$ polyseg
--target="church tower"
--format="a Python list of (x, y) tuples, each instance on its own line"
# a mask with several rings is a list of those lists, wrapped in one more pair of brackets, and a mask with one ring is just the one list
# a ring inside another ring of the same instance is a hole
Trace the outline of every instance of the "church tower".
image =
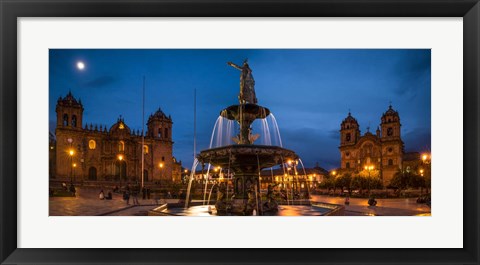
[(401, 137), (400, 132), (401, 134), (401, 130), (400, 118), (398, 112), (393, 109), (391, 105), (390, 105), (388, 110), (382, 115), (381, 120), (381, 132), (382, 140), (399, 140)]
[(347, 117), (342, 121), (341, 126), (340, 132), (341, 136), (341, 141), (340, 145), (342, 146), (355, 145), (359, 139), (360, 135), (359, 125), (356, 119), (352, 116), (350, 112), (349, 112)]
[(151, 155), (150, 157), (152, 165), (154, 165), (153, 170), (153, 179), (159, 179), (162, 181), (171, 180), (174, 164), (172, 159), (173, 155), (172, 150), (173, 145), (172, 136), (172, 118), (168, 116), (159, 108), (156, 112), (149, 117), (147, 124), (147, 132), (146, 139), (152, 139), (155, 143), (152, 147)]
[(57, 128), (73, 129), (78, 130), (82, 130), (82, 125), (83, 111), (84, 109), (81, 100), (76, 100), (73, 96), (71, 92), (69, 92), (66, 97), (62, 98), (60, 97), (57, 101), (56, 109), (57, 117)]
[(172, 126), (173, 122), (170, 116), (167, 117), (165, 113), (159, 108), (156, 112), (149, 117), (147, 124), (147, 137), (155, 138), (166, 141), (172, 141)]
[(352, 116), (350, 112), (349, 112), (347, 117), (343, 120), (341, 124), (340, 135), (341, 140), (339, 149), (341, 153), (341, 168), (351, 169), (355, 169), (357, 166), (357, 152), (355, 152), (355, 147), (360, 138), (360, 132), (359, 125), (356, 119)]
[(399, 113), (393, 109), (391, 105), (390, 105), (387, 111), (382, 115), (381, 120), (381, 131), (382, 153), (382, 174), (384, 179), (387, 183), (392, 179), (394, 175), (398, 170), (402, 168), (403, 155), (404, 151), (404, 144), (401, 138), (401, 127)]

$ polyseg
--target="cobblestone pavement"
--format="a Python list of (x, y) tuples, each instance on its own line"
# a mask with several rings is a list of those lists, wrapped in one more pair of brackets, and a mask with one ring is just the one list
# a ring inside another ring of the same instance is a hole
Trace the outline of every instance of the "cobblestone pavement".
[[(130, 198), (130, 205), (127, 205), (126, 201), (123, 200), (121, 194), (113, 193), (113, 200), (101, 200), (97, 197), (101, 189), (84, 189), (80, 187), (77, 187), (77, 197), (53, 197), (49, 198), (49, 216), (88, 216), (103, 215), (117, 211), (122, 209), (126, 210), (132, 207), (132, 198)], [(153, 205), (149, 207), (153, 209), (155, 204), (154, 200), (142, 200), (140, 195), (138, 200), (141, 205)], [(125, 211), (132, 214), (136, 211), (132, 209), (131, 211)]]
[(344, 205), (345, 207), (345, 215), (354, 216), (376, 215), (389, 216), (411, 216), (415, 215), (423, 216), (427, 216), (431, 214), (431, 208), (424, 204), (416, 204), (416, 198), (388, 199), (377, 199), (377, 206), (368, 206), (368, 199), (364, 198), (350, 198), (350, 205), (345, 205), (344, 203), (346, 198), (342, 197), (333, 197), (326, 195), (312, 195), (312, 200), (314, 201)]

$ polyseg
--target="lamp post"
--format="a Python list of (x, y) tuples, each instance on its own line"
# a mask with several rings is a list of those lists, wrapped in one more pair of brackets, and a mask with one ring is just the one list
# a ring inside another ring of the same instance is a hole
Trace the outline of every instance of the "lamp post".
[(120, 172), (119, 171), (120, 185), (120, 189), (122, 186), (122, 162), (124, 158), (123, 155), (119, 154), (117, 158), (118, 158), (119, 162), (119, 170)]
[(159, 162), (159, 167), (161, 172), (160, 176), (161, 180), (162, 180), (164, 176), (163, 171), (164, 164), (161, 162), (160, 164)]
[[(422, 162), (425, 168), (425, 184), (428, 184), (426, 183), (429, 177), (431, 177), (430, 174), (430, 173), (431, 155), (426, 153), (422, 155)], [(423, 172), (422, 170), (421, 175), (423, 178)], [(428, 192), (428, 187), (427, 189), (427, 194)]]
[(76, 163), (73, 163), (73, 175), (74, 181), (76, 184), (75, 170), (75, 169), (77, 165)]
[[(334, 169), (331, 173), (331, 174), (333, 177), (331, 182), (330, 183), (331, 186), (333, 183), (333, 195), (335, 195), (335, 188), (336, 190), (335, 184), (335, 180), (337, 172)], [(330, 195), (330, 191), (328, 187), (328, 192)]]
[(370, 184), (371, 172), (374, 168), (374, 166), (372, 165), (368, 165), (370, 166), (365, 166), (365, 170), (367, 170), (369, 174), (368, 179), (368, 187), (369, 197), (371, 193)]
[(73, 183), (73, 156), (75, 153), (73, 149), (70, 149), (68, 153), (70, 157), (70, 167), (71, 169), (70, 172), (71, 170), (70, 175), (71, 183)]

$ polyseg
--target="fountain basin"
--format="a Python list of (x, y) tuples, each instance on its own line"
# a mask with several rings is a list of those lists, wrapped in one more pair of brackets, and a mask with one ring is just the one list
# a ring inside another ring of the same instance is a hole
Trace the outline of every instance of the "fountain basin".
[(296, 160), (298, 157), (295, 152), (281, 147), (260, 145), (231, 145), (222, 147), (209, 149), (200, 152), (197, 158), (201, 163), (207, 163), (224, 168), (231, 168), (234, 172), (238, 172), (258, 174), (258, 170), (271, 167), (288, 161), (289, 160)]
[(242, 110), (242, 115), (245, 115), (249, 117), (249, 120), (259, 119), (263, 119), (267, 117), (270, 113), (270, 109), (263, 107), (259, 105), (248, 103), (249, 104), (237, 105), (233, 105), (226, 108), (220, 112), (221, 116), (230, 120), (234, 120), (241, 121), (240, 114)]
[[(339, 215), (343, 215), (344, 206), (339, 205), (327, 204), (323, 204), (314, 205), (280, 205), (277, 212), (269, 212), (263, 216), (322, 216)], [(192, 206), (188, 208), (169, 207), (165, 208), (158, 212), (162, 213), (166, 216), (199, 216), (203, 217), (222, 216), (236, 216), (236, 214), (229, 213), (225, 214), (217, 214), (217, 212), (214, 205), (201, 205), (197, 206)]]

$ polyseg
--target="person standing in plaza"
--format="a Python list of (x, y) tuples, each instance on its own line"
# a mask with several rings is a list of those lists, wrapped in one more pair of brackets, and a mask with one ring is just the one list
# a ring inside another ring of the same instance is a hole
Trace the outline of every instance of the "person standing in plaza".
[(127, 205), (129, 205), (130, 193), (130, 187), (128, 184), (124, 191), (123, 196), (124, 200), (126, 201)]
[(132, 197), (133, 195), (132, 201), (134, 205), (139, 205), (138, 198), (138, 193), (140, 192), (140, 188), (136, 183), (132, 189)]

